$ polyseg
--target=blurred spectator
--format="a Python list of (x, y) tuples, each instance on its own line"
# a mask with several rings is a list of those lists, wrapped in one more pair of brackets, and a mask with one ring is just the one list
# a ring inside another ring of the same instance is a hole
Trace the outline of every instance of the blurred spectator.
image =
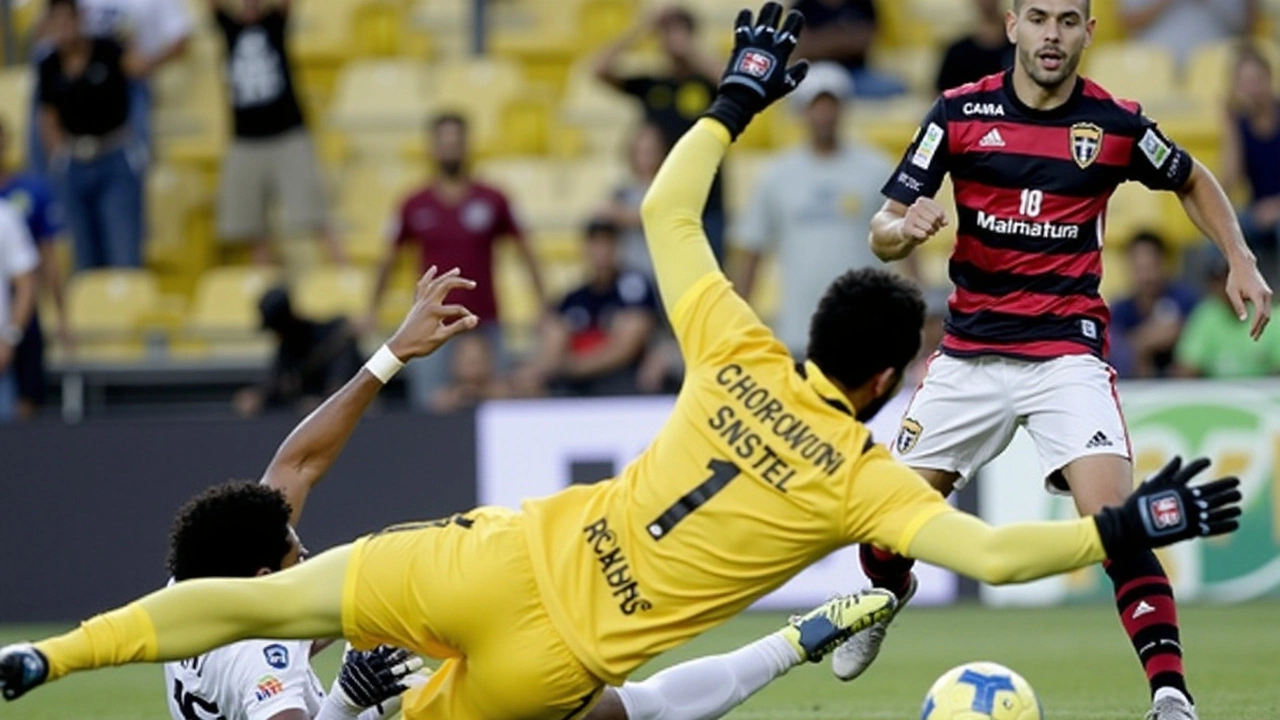
[(435, 391), (431, 399), (431, 410), (438, 413), (446, 413), (473, 406), (482, 401), (511, 397), (511, 385), (498, 375), (498, 370), (491, 344), (482, 336), (466, 334), (449, 341), (453, 347), (449, 382)]
[(845, 100), (851, 95), (850, 77), (834, 63), (817, 63), (791, 97), (794, 110), (803, 113), (808, 135), (804, 144), (777, 157), (764, 172), (752, 198), (736, 227), (735, 238), (748, 253), (737, 285), (747, 299), (753, 295), (760, 262), (766, 251), (776, 252), (781, 275), (782, 298), (773, 329), (798, 359), (804, 356), (811, 316), (830, 281), (848, 269), (880, 264), (865, 240), (871, 217), (882, 205), (881, 184), (893, 169), (893, 162), (877, 149), (855, 142), (842, 141), (839, 134)]
[(648, 277), (622, 265), (618, 227), (607, 220), (593, 220), (585, 231), (585, 253), (589, 278), (586, 284), (566, 295), (554, 316), (546, 319), (541, 326), (536, 357), (518, 373), (517, 382), (523, 394), (537, 394), (546, 386), (557, 394), (593, 396), (634, 394), (638, 391), (637, 372), (656, 325), (658, 308), (656, 292)]
[[(148, 79), (161, 67), (185, 53), (193, 27), (193, 21), (185, 2), (174, 0), (77, 0), (84, 31), (89, 37), (115, 40), (122, 45), (136, 49), (142, 62), (139, 73), (129, 83), (129, 111), (130, 123), (144, 147), (149, 149), (152, 141), (151, 120), (153, 100)], [(48, 169), (44, 147), (34, 133), (30, 143), (30, 165), (33, 171), (44, 173)], [(37, 63), (51, 50), (48, 37), (42, 34), (35, 49)]]
[(1221, 180), (1228, 191), (1234, 190), (1242, 182), (1248, 182), (1249, 204), (1240, 214), (1241, 225), (1249, 244), (1259, 256), (1259, 266), (1272, 284), (1276, 283), (1280, 261), (1277, 236), (1280, 231), (1280, 100), (1273, 91), (1270, 62), (1254, 48), (1247, 46), (1241, 49), (1236, 61), (1227, 120), (1223, 125), (1222, 169)]
[(1175, 350), (1174, 374), (1183, 377), (1229, 378), (1256, 378), (1280, 373), (1280, 333), (1266, 332), (1256, 342), (1249, 337), (1248, 326), (1237, 317), (1225, 293), (1225, 283), (1228, 269), (1225, 259), (1216, 256), (1210, 267), (1207, 291), (1188, 318)]
[(1121, 377), (1149, 378), (1166, 376), (1173, 363), (1173, 354), (1184, 324), (1193, 311), (1198, 299), (1196, 292), (1171, 278), (1169, 247), (1159, 235), (1143, 231), (1133, 238), (1128, 247), (1129, 284), (1133, 294), (1112, 305), (1112, 363)]
[(978, 13), (977, 25), (970, 34), (957, 40), (947, 48), (940, 66), (935, 87), (939, 93), (1002, 71), (1013, 66), (1014, 59), (1013, 48), (1007, 37), (1004, 12), (1000, 0), (974, 0)]
[(1196, 48), (1205, 44), (1245, 34), (1253, 27), (1258, 14), (1258, 0), (1121, 0), (1121, 19), (1129, 38), (1140, 42), (1157, 44), (1169, 50), (1182, 66)]
[[(14, 173), (7, 161), (10, 141), (6, 127), (0, 123), (0, 200), (6, 201), (23, 217), (27, 230), (37, 247), (39, 258), (39, 286), (51, 292), (58, 315), (58, 335), (65, 352), (70, 352), (71, 343), (64, 283), (55, 252), (55, 243), (61, 231), (58, 214), (55, 210), (52, 190), (40, 176), (28, 173)], [(13, 365), (17, 386), (18, 418), (30, 419), (44, 401), (46, 387), (44, 371), (44, 344), (42, 328), (34, 308), (21, 341), (16, 349)]]
[(16, 384), (14, 374), (14, 363), (17, 346), (21, 343), (35, 304), (36, 271), (39, 263), (39, 256), (19, 212), (6, 201), (0, 200), (0, 424), (14, 420), (16, 404)]
[(110, 40), (89, 38), (82, 31), (76, 0), (51, 0), (47, 24), (54, 51), (39, 64), (40, 132), (50, 159), (50, 169), (73, 241), (78, 269), (109, 266), (134, 267), (141, 266), (143, 174), (146, 154), (129, 123), (129, 79), (145, 72), (146, 63), (139, 54)]
[(291, 0), (280, 0), (268, 8), (263, 0), (209, 0), (226, 43), (226, 60), (235, 136), (224, 160), (221, 175), (218, 210), (218, 232), (223, 241), (252, 244), (259, 263), (273, 261), (268, 235), (268, 200), (278, 197), (291, 227), (318, 234), (336, 261), (346, 260), (327, 213), (323, 179), (317, 165), (314, 148), (294, 88), (286, 40)]
[[(413, 245), (419, 256), (419, 274), (434, 265), (443, 272), (456, 267), (478, 284), (464, 299), (481, 324), (475, 332), (487, 341), (500, 369), (506, 363), (494, 281), (494, 251), (498, 241), (507, 238), (513, 241), (529, 273), (540, 307), (545, 307), (547, 302), (539, 264), (516, 221), (508, 199), (500, 190), (473, 180), (468, 171), (467, 122), (459, 115), (443, 114), (430, 121), (431, 151), (437, 175), (432, 183), (403, 202), (399, 208), (392, 237), (394, 244), (380, 266), (370, 309), (360, 328), (366, 332), (376, 327), (376, 316), (399, 250)], [(411, 401), (416, 409), (429, 409), (434, 392), (446, 382), (454, 348), (448, 344), (440, 351), (410, 363), (406, 369)]]
[[(664, 7), (658, 9), (603, 50), (595, 63), (595, 71), (598, 78), (626, 94), (637, 98), (643, 107), (646, 122), (657, 126), (662, 132), (668, 149), (689, 129), (711, 102), (723, 68), (721, 62), (704, 53), (697, 45), (695, 17), (682, 7)], [(621, 76), (618, 67), (622, 54), (651, 32), (657, 34), (669, 67), (667, 74), (648, 76)], [(714, 254), (722, 260), (725, 220), (722, 177), (718, 174), (712, 186), (704, 212), (703, 222)]]
[(619, 228), (622, 240), (622, 254), (624, 265), (653, 277), (652, 262), (643, 231), (640, 214), (640, 205), (669, 148), (661, 131), (656, 125), (646, 123), (638, 129), (628, 146), (628, 162), (631, 178), (614, 192), (607, 214)]
[(906, 92), (906, 86), (895, 77), (873, 70), (868, 63), (869, 52), (877, 29), (877, 16), (874, 0), (795, 0), (792, 7), (804, 13), (806, 22), (794, 56), (808, 59), (812, 62), (831, 61), (843, 66), (852, 75), (854, 82), (853, 91), (858, 97), (883, 98)]
[(242, 418), (258, 414), (266, 407), (295, 406), (299, 412), (307, 413), (348, 380), (361, 366), (363, 362), (353, 325), (345, 317), (319, 322), (300, 317), (293, 311), (287, 291), (283, 288), (275, 288), (264, 294), (259, 304), (262, 326), (274, 335), (278, 343), (276, 355), (268, 376), (261, 384), (237, 392), (233, 400), (233, 408)]

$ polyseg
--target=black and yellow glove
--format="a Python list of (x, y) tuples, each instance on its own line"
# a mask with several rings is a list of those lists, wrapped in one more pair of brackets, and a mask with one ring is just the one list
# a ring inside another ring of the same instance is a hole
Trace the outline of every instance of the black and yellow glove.
[(1108, 557), (1122, 556), (1144, 548), (1158, 548), (1196, 537), (1207, 537), (1233, 532), (1239, 525), (1241, 495), (1238, 478), (1228, 477), (1195, 486), (1188, 485), (1191, 480), (1209, 466), (1209, 459), (1200, 458), (1183, 467), (1181, 457), (1175, 457), (1158, 472), (1140, 485), (1122, 506), (1103, 509), (1095, 517), (1101, 540)]
[(805, 20), (800, 12), (791, 9), (779, 29), (778, 24), (783, 12), (782, 6), (775, 1), (764, 4), (755, 22), (749, 9), (742, 9), (735, 23), (735, 41), (731, 59), (718, 87), (717, 95), (704, 115), (720, 121), (735, 139), (747, 126), (754, 116), (796, 88), (808, 72), (808, 61), (802, 60), (788, 67), (791, 54), (795, 48)]

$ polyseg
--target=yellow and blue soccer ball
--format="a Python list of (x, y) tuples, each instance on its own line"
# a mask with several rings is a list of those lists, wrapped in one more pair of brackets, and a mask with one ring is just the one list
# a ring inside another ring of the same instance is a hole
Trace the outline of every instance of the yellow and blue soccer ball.
[(1043, 720), (1040, 705), (1033, 689), (1020, 675), (1001, 665), (990, 662), (972, 662), (953, 668), (941, 676), (929, 690), (922, 709), (921, 720)]

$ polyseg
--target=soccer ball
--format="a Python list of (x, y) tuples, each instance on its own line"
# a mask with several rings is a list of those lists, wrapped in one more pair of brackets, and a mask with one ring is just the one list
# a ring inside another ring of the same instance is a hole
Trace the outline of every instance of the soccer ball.
[(921, 720), (1042, 720), (1042, 714), (1035, 692), (1021, 676), (1006, 667), (990, 662), (973, 662), (956, 667), (943, 674), (930, 688), (923, 705)]

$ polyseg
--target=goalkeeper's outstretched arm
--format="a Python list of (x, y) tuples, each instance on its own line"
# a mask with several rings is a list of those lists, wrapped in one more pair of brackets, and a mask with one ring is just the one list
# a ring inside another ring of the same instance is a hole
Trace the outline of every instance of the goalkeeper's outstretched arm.
[(675, 309), (686, 292), (707, 274), (720, 271), (711, 249), (701, 219), (708, 195), (717, 170), (731, 141), (728, 130), (717, 120), (703, 117), (676, 144), (663, 163), (644, 199), (641, 210), (644, 232), (651, 256), (660, 293), (668, 317), (673, 317)]

